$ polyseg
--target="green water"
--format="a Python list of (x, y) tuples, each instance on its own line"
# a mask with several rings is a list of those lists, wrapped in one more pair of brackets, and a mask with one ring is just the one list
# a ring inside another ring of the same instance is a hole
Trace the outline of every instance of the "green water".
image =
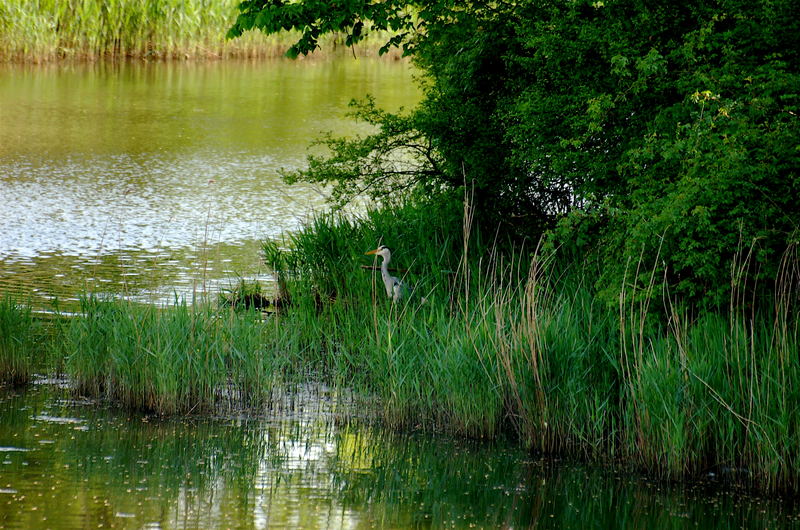
[(365, 129), (345, 116), (349, 100), (371, 94), (388, 109), (413, 106), (420, 97), (407, 62), (342, 58), (334, 60), (174, 63), (138, 63), (38, 66), (0, 65), (0, 290), (46, 307), (54, 297), (64, 302), (74, 301), (80, 292), (114, 293), (145, 301), (163, 302), (226, 288), (240, 277), (270, 280), (259, 262), (259, 240), (297, 227), (312, 211), (322, 209), (325, 190), (283, 185), (278, 170), (303, 166), (310, 141), (326, 130), (349, 136)]
[(726, 490), (663, 484), (603, 469), (532, 457), (514, 446), (390, 432), (352, 415), (355, 408), (349, 398), (315, 386), (278, 398), (270, 411), (171, 420), (126, 415), (92, 402), (77, 400), (53, 384), (38, 384), (23, 393), (0, 388), (0, 528), (285, 528), (536, 527), (553, 528), (776, 528), (797, 525), (797, 507), (785, 501), (757, 499)]
[[(282, 184), (277, 170), (302, 166), (310, 139), (327, 130), (353, 135), (364, 129), (344, 117), (349, 99), (371, 94), (385, 107), (411, 106), (420, 98), (407, 63), (342, 59), (335, 61), (99, 64), (43, 67), (0, 66), (0, 290), (47, 308), (55, 297), (68, 307), (81, 292), (110, 293), (155, 303), (216, 292), (242, 277), (270, 281), (258, 257), (259, 239), (295, 228), (308, 213), (323, 207), (324, 190)], [(797, 526), (798, 508), (788, 501), (757, 499), (727, 489), (718, 482), (692, 486), (662, 484), (611, 469), (533, 457), (516, 446), (383, 431), (346, 394), (312, 386), (278, 397), (268, 410), (222, 412), (215, 416), (168, 420), (124, 414), (99, 403), (77, 399), (56, 382), (40, 382), (23, 392), (0, 387), (0, 528), (363, 528), (453, 527), (638, 528), (769, 528)]]

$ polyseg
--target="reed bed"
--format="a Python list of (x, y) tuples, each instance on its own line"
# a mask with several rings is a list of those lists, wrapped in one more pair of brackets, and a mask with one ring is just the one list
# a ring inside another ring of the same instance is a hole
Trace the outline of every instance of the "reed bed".
[[(798, 316), (800, 277), (796, 248), (789, 248), (772, 293), (741, 284), (747, 256), (732, 265), (732, 297), (728, 310), (694, 314), (666, 292), (656, 292), (653, 273), (633, 266), (615, 307), (599, 300), (588, 263), (558, 263), (535, 244), (522, 248), (472, 237), (470, 213), (446, 203), (404, 204), (371, 211), (358, 218), (332, 214), (317, 216), (295, 234), (265, 243), (264, 256), (276, 274), (285, 306), (265, 320), (258, 312), (227, 307), (145, 307), (122, 301), (83, 300), (82, 314), (62, 326), (49, 347), (64, 354), (63, 370), (74, 382), (76, 392), (107, 397), (126, 406), (167, 414), (196, 412), (234, 401), (266, 406), (273, 388), (311, 378), (350, 389), (377, 402), (384, 422), (392, 426), (488, 437), (511, 433), (533, 450), (627, 464), (665, 478), (682, 478), (712, 473), (769, 490), (800, 491), (800, 463), (795, 449), (800, 445), (800, 332)], [(35, 352), (30, 312), (7, 301), (0, 306), (2, 369), (6, 380)], [(372, 257), (363, 254), (381, 243), (393, 246), (393, 273), (414, 284), (414, 294), (396, 304), (387, 299)]]
[[(0, 0), (0, 61), (44, 62), (62, 59), (96, 60), (106, 58), (179, 59), (206, 59), (236, 57), (281, 57), (297, 36), (290, 33), (268, 36), (258, 32), (250, 32), (234, 40), (226, 40), (225, 35), (237, 17), (239, 0), (87, 0), (78, 2), (71, 0)], [(335, 35), (326, 38), (325, 49), (342, 49), (343, 37)], [(358, 47), (358, 53), (374, 52), (383, 43), (377, 40)]]
[[(340, 383), (379, 397), (386, 423), (399, 427), (438, 430), (483, 437), (510, 431), (534, 450), (624, 462), (667, 479), (712, 473), (769, 489), (798, 490), (800, 474), (795, 449), (800, 441), (800, 419), (796, 389), (800, 387), (798, 308), (800, 276), (794, 247), (784, 256), (783, 273), (771, 294), (738, 283), (747, 259), (732, 265), (732, 301), (727, 311), (693, 314), (664, 292), (654, 292), (654, 274), (634, 265), (615, 308), (599, 300), (587, 264), (556, 264), (536, 247), (515, 250), (471, 240), (469, 226), (456, 211), (430, 205), (426, 208), (400, 207), (374, 212), (357, 221), (335, 216), (321, 216), (282, 243), (268, 242), (266, 255), (287, 281), (293, 307), (282, 317), (285, 349), (295, 348)], [(391, 264), (416, 283), (417, 296), (394, 304), (386, 298), (377, 272), (362, 269), (364, 252), (381, 242), (396, 247)], [(759, 291), (761, 298), (747, 300)]]
[(132, 409), (168, 414), (208, 411), (221, 403), (239, 402), (256, 405), (268, 399), (276, 369), (273, 353), (265, 350), (264, 330), (255, 313), (239, 314), (212, 311), (208, 308), (192, 308), (181, 302), (166, 308), (139, 305), (119, 300), (102, 301), (92, 298), (83, 299), (81, 316), (71, 319), (62, 331), (66, 374), (72, 379), (75, 391), (82, 394), (108, 398)]

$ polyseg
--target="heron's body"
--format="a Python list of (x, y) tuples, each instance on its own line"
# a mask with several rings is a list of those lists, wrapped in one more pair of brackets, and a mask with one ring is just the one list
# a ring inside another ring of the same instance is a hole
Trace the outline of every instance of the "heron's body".
[(365, 253), (368, 255), (377, 255), (383, 257), (380, 268), (382, 280), (386, 290), (387, 296), (395, 302), (402, 298), (406, 294), (407, 288), (403, 282), (398, 278), (390, 274), (388, 270), (388, 265), (391, 259), (391, 250), (382, 244), (379, 248)]

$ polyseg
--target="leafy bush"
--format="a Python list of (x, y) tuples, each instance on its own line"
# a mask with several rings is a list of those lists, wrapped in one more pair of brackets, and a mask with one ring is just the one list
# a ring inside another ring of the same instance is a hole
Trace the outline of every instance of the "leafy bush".
[(800, 184), (800, 24), (793, 1), (612, 2), (592, 1), (453, 2), (445, 0), (322, 3), (308, 0), (297, 2), (245, 2), (232, 35), (254, 27), (270, 32), (293, 28), (305, 32), (290, 54), (312, 52), (320, 35), (333, 30), (347, 31), (353, 43), (364, 37), (367, 26), (398, 32), (389, 45), (403, 45), (423, 72), (424, 101), (409, 114), (396, 115), (380, 111), (369, 101), (357, 108), (356, 115), (377, 127), (375, 135), (354, 139), (326, 138), (332, 156), (310, 159), (309, 169), (291, 177), (332, 184), (340, 202), (366, 191), (379, 198), (402, 193), (460, 193), (464, 184), (473, 189), (476, 213), (485, 229), (529, 237), (554, 228), (553, 245), (598, 259), (598, 287), (615, 301), (631, 266), (651, 270), (662, 288), (698, 306), (723, 305), (730, 290), (730, 264), (737, 253), (754, 245), (748, 279), (770, 285), (786, 247), (798, 239)]

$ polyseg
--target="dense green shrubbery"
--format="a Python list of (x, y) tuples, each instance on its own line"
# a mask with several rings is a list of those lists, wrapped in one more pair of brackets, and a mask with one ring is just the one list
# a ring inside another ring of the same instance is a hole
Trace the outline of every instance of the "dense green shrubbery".
[(749, 278), (768, 285), (774, 280), (783, 251), (798, 239), (800, 186), (800, 91), (800, 29), (795, 2), (708, 1), (688, 3), (652, 2), (453, 2), (446, 0), (386, 0), (374, 3), (350, 2), (245, 2), (232, 35), (255, 26), (270, 32), (293, 28), (306, 31), (291, 53), (305, 53), (316, 48), (318, 37), (332, 30), (349, 30), (352, 41), (363, 37), (366, 20), (378, 28), (392, 28), (422, 71), (426, 99), (406, 117), (387, 114), (365, 102), (356, 114), (381, 128), (376, 135), (349, 141), (329, 139), (332, 157), (312, 159), (309, 169), (293, 177), (333, 184), (337, 200), (367, 190), (380, 197), (404, 187), (430, 194), (474, 184), (476, 211), (484, 226), (530, 236), (558, 226), (552, 239), (561, 249), (597, 260), (600, 287), (609, 302), (615, 300), (631, 267), (651, 268), (671, 294), (704, 307), (721, 306), (728, 300), (733, 255), (754, 246)]

